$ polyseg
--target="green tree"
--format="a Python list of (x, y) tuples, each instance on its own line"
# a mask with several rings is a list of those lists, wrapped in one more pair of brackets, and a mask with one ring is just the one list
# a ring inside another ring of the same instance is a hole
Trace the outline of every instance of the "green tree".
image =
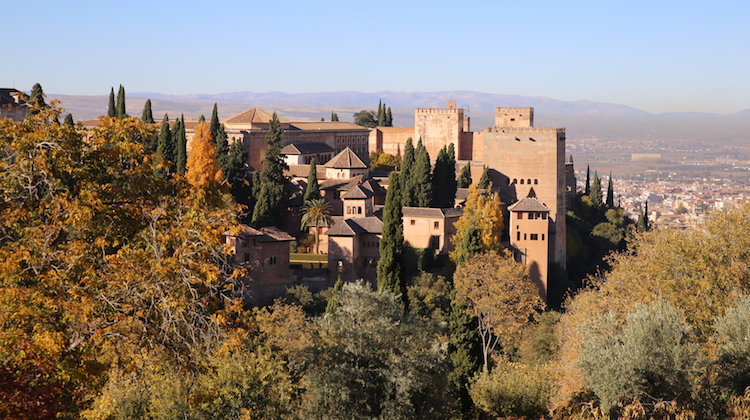
[(451, 297), (451, 304), (448, 325), (448, 351), (453, 367), (448, 376), (449, 381), (458, 397), (463, 412), (468, 413), (473, 405), (468, 390), (468, 384), (482, 364), (482, 349), (478, 321), (470, 302), (465, 298), (457, 298), (454, 290)]
[(587, 165), (586, 176), (584, 195), (589, 196), (590, 196), (591, 191), (590, 176), (590, 167), (591, 166)]
[(428, 207), (432, 204), (433, 192), (430, 158), (425, 146), (423, 145), (421, 140), (419, 140), (415, 154), (415, 161), (410, 179), (403, 180), (412, 192), (412, 201), (407, 205), (414, 207)]
[(178, 174), (185, 174), (187, 170), (187, 162), (188, 158), (187, 153), (187, 144), (186, 131), (184, 119), (184, 113), (180, 119), (176, 121), (175, 125), (177, 128), (174, 133), (173, 142), (176, 147), (175, 160), (176, 158), (175, 167)]
[(64, 120), (64, 124), (70, 127), (74, 127), (75, 125), (75, 123), (72, 114), (68, 113), (65, 118)]
[(117, 116), (116, 104), (115, 99), (115, 95), (113, 87), (111, 87), (111, 89), (109, 97), (109, 102), (107, 116), (112, 118), (116, 118)]
[(607, 208), (614, 208), (615, 204), (614, 203), (614, 194), (613, 183), (612, 172), (610, 171), (608, 182), (608, 185), (606, 199), (606, 204)]
[(46, 96), (43, 91), (42, 87), (38, 82), (32, 87), (31, 94), (27, 103), (26, 117), (38, 114), (42, 109), (46, 109), (47, 105), (45, 99)]
[(636, 398), (648, 397), (657, 400), (673, 400), (690, 395), (696, 382), (700, 357), (697, 345), (690, 340), (690, 327), (684, 323), (682, 314), (666, 301), (657, 301), (652, 305), (636, 305), (636, 310), (627, 316), (624, 325), (619, 324), (613, 314), (601, 316), (590, 326), (583, 345), (580, 363), (586, 384), (595, 392), (605, 412), (611, 412), (618, 404), (624, 405)]
[[(289, 169), (281, 153), (283, 132), (280, 127), (278, 116), (274, 113), (269, 123), (269, 128), (265, 140), (268, 147), (262, 162), (263, 168), (259, 175), (261, 187), (259, 189), (260, 194), (257, 198), (255, 207), (262, 206), (262, 211), (253, 210), (253, 222), (254, 227), (271, 226), (281, 226), (286, 205), (284, 191), (287, 180), (283, 172)], [(260, 218), (256, 221), (256, 213)], [(261, 222), (269, 224), (256, 224)], [(265, 186), (266, 192), (262, 192)], [(262, 203), (263, 200), (269, 201)]]
[(385, 126), (390, 127), (394, 126), (393, 125), (393, 121), (392, 112), (390, 107), (388, 107), (386, 113), (386, 117)]
[(304, 229), (315, 228), (315, 253), (319, 255), (319, 236), (322, 228), (328, 228), (332, 226), (334, 222), (330, 214), (331, 212), (331, 206), (324, 200), (326, 199), (318, 198), (316, 199), (306, 200), (302, 208), (301, 228)]
[(251, 189), (247, 177), (247, 153), (244, 149), (242, 141), (234, 141), (229, 148), (228, 157), (224, 166), (225, 169), (220, 168), (231, 186), (231, 192), (236, 202), (248, 206), (251, 204)]
[(147, 100), (144, 105), (144, 107), (141, 118), (142, 122), (149, 124), (151, 124), (155, 123), (155, 121), (153, 117), (152, 108), (152, 104), (150, 99), (147, 99)]
[(392, 171), (389, 177), (389, 187), (387, 192), (383, 216), (382, 237), (379, 248), (380, 256), (377, 267), (377, 282), (379, 291), (387, 291), (399, 295), (404, 308), (408, 310), (408, 296), (406, 286), (406, 278), (404, 264), (402, 208), (401, 199), (402, 195), (400, 175)]
[(443, 147), (440, 151), (436, 160), (432, 178), (433, 204), (435, 207), (442, 208), (453, 207), (455, 199), (456, 191), (458, 186), (455, 173), (455, 151), (452, 143), (447, 147)]
[(332, 111), (331, 114), (331, 121), (339, 121), (339, 119), (337, 113), (336, 113)]
[(410, 187), (411, 183), (406, 180), (412, 179), (415, 163), (415, 151), (412, 138), (410, 136), (406, 141), (404, 148), (403, 157), (401, 163), (400, 173), (402, 182), (401, 186), (403, 191), (402, 202), (404, 206), (408, 206), (412, 201), (413, 192)]
[(483, 172), (479, 181), (478, 186), (479, 189), (486, 189), (490, 187), (491, 181), (490, 171), (489, 167), (485, 166), (484, 167)]
[(386, 117), (385, 112), (384, 106), (381, 101), (379, 101), (377, 115), (377, 126), (381, 126), (379, 127), (385, 126)]
[(176, 159), (174, 145), (170, 128), (169, 117), (165, 113), (158, 138), (156, 153), (160, 155), (166, 164), (166, 168), (157, 168), (156, 172), (158, 177), (162, 178), (166, 177), (169, 172), (170, 174), (171, 163)]
[(216, 129), (217, 135), (215, 139), (215, 144), (217, 157), (217, 161), (221, 170), (226, 174), (230, 170), (229, 165), (230, 165), (229, 158), (229, 149), (230, 149), (228, 137), (224, 125), (220, 124), (217, 130)]
[(470, 389), (471, 396), (475, 404), (482, 410), (497, 418), (517, 417), (526, 418), (541, 418), (548, 414), (548, 407), (552, 385), (553, 377), (548, 367), (541, 365), (532, 365), (502, 360), (490, 371), (482, 371), (475, 377)]
[(219, 121), (217, 103), (215, 103), (213, 107), (212, 114), (209, 125), (209, 130), (213, 137), (215, 141), (218, 141), (219, 129), (221, 125)]
[(592, 183), (589, 197), (590, 197), (592, 205), (599, 210), (603, 206), (601, 184), (600, 179), (597, 172), (595, 170), (593, 181)]
[(381, 418), (386, 419), (440, 418), (445, 400), (445, 355), (433, 341), (432, 334), (425, 334), (424, 327), (406, 314), (397, 295), (389, 291), (372, 291), (369, 286), (360, 282), (344, 284), (337, 298), (338, 306), (334, 312), (318, 319), (317, 323), (321, 330), (322, 343), (315, 354), (315, 358), (305, 378), (306, 388), (301, 418)]
[(467, 188), (471, 185), (472, 181), (471, 174), (470, 163), (467, 162), (460, 172), (459, 177), (457, 181), (457, 188)]
[(321, 198), (317, 176), (317, 168), (315, 158), (312, 158), (310, 163), (309, 172), (307, 180), (307, 183), (303, 197), (303, 202), (306, 202), (310, 200), (316, 200)]
[(740, 295), (732, 307), (727, 308), (724, 315), (717, 318), (714, 324), (717, 333), (716, 340), (719, 352), (717, 363), (720, 377), (719, 383), (730, 390), (733, 395), (742, 395), (750, 381), (750, 347), (748, 343), (750, 339), (750, 295)]
[(361, 126), (369, 128), (375, 128), (378, 122), (376, 118), (375, 112), (370, 110), (363, 110), (354, 114), (354, 123)]
[(130, 116), (126, 113), (126, 104), (125, 91), (124, 86), (120, 85), (117, 96), (116, 107), (115, 111), (117, 119), (124, 119)]

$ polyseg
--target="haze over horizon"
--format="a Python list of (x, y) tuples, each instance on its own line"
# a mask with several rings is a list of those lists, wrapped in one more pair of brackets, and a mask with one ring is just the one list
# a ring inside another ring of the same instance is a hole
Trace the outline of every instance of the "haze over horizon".
[(522, 2), (399, 2), (387, 0), (358, 7), (335, 1), (246, 2), (227, 0), (209, 4), (194, 1), (132, 2), (119, 3), (72, 0), (63, 7), (51, 2), (12, 2), (4, 6), (6, 32), (24, 35), (13, 37), (14, 65), (6, 66), (0, 85), (28, 91), (34, 83), (41, 83), (48, 95), (104, 95), (121, 83), (130, 92), (156, 92), (175, 95), (250, 91), (291, 93), (357, 91), (425, 92), (463, 90), (500, 94), (547, 97), (565, 101), (587, 100), (621, 104), (651, 112), (700, 112), (730, 114), (750, 108), (750, 57), (747, 53), (749, 2), (719, 0), (708, 7), (702, 2), (668, 1), (656, 2), (540, 1), (531, 6)]

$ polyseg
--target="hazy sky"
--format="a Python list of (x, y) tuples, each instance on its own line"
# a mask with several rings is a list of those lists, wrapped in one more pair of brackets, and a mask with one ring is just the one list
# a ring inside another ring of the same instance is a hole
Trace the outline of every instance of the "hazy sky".
[(28, 90), (38, 81), (49, 94), (108, 95), (110, 87), (123, 84), (128, 92), (157, 92), (167, 94), (216, 93), (239, 91), (303, 93), (351, 90), (364, 92), (473, 90), (481, 92), (620, 103), (653, 112), (685, 111), (731, 113), (750, 108), (750, 0), (680, 1), (639, 0), (545, 1), (516, 0), (402, 1), (200, 1), (4, 1), (2, 25), (4, 44), (0, 86)]

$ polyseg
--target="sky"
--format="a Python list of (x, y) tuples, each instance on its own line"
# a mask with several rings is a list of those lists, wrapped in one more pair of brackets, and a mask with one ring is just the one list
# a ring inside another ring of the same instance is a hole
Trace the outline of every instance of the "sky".
[(257, 0), (173, 1), (10, 1), (3, 5), (4, 63), (0, 72), (0, 86), (27, 91), (38, 82), (49, 95), (105, 95), (122, 83), (128, 92), (152, 92), (175, 95), (245, 91), (298, 93), (348, 91), (375, 92), (426, 92), (460, 90), (624, 104), (651, 112), (706, 112), (730, 114), (750, 107), (750, 0), (690, 1), (654, 0), (644, 1), (444, 0), (313, 1)]

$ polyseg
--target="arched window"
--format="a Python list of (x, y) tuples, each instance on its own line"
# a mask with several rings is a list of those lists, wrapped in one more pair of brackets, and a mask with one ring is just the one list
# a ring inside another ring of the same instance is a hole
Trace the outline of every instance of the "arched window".
[(527, 182), (530, 186), (532, 182), (531, 183), (531, 179), (528, 179)]
[(517, 184), (517, 179), (513, 179), (512, 184)]
[(523, 185), (524, 185), (525, 180), (523, 179), (521, 179), (520, 184)]
[(538, 183), (538, 179), (534, 179), (534, 184), (537, 185)]

